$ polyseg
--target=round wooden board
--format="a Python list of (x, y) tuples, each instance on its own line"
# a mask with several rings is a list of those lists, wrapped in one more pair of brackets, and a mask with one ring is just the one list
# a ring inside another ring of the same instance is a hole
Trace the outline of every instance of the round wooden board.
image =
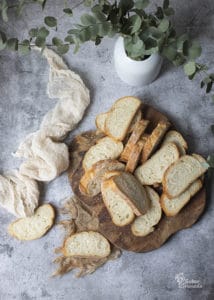
[[(125, 250), (137, 252), (147, 252), (159, 248), (171, 235), (180, 230), (189, 227), (194, 224), (202, 213), (204, 209), (206, 201), (206, 197), (205, 188), (201, 189), (181, 211), (175, 217), (166, 217), (163, 213), (161, 220), (157, 225), (154, 231), (145, 237), (137, 237), (132, 234), (130, 225), (119, 227), (114, 224), (111, 220), (111, 218), (102, 200), (101, 194), (94, 197), (89, 197), (82, 195), (79, 189), (79, 182), (84, 172), (82, 168), (82, 160), (86, 151), (100, 138), (104, 135), (95, 131), (89, 131), (75, 137), (70, 146), (70, 166), (68, 171), (68, 175), (71, 186), (74, 193), (85, 207), (99, 218), (99, 232), (103, 234), (111, 243), (120, 248)], [(147, 132), (150, 133), (160, 120), (168, 120), (165, 116), (150, 106), (143, 106), (143, 118), (150, 120), (150, 125)]]

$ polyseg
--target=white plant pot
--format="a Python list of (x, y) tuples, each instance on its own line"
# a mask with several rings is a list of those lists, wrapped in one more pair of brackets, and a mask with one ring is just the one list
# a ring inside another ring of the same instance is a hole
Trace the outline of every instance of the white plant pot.
[(162, 63), (162, 57), (157, 53), (150, 56), (146, 59), (141, 61), (137, 61), (132, 59), (128, 57), (125, 51), (124, 45), (124, 41), (122, 37), (119, 37), (116, 42), (114, 52), (114, 60), (115, 68), (117, 72), (119, 77), (125, 82), (130, 85), (135, 86), (142, 86), (147, 85), (154, 81), (158, 75), (160, 71)]

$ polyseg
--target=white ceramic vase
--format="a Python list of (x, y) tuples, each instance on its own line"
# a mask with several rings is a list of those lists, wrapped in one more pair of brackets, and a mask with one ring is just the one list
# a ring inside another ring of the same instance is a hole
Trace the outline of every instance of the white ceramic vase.
[(124, 41), (122, 37), (119, 37), (116, 42), (114, 52), (114, 60), (115, 68), (117, 72), (119, 77), (125, 82), (130, 85), (135, 86), (142, 86), (147, 85), (154, 81), (158, 75), (160, 71), (162, 63), (162, 57), (157, 53), (150, 56), (146, 59), (141, 61), (137, 61), (132, 59), (128, 57), (125, 51), (124, 45)]

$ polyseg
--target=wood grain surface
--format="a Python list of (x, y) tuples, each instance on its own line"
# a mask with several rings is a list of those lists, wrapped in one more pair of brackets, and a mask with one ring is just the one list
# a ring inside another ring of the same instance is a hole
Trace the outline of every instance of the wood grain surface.
[[(97, 140), (103, 136), (103, 134), (95, 131), (88, 131), (74, 138), (70, 146), (70, 166), (68, 171), (68, 175), (71, 186), (74, 193), (85, 207), (99, 218), (99, 232), (103, 234), (111, 243), (120, 248), (125, 250), (137, 252), (147, 252), (158, 248), (173, 234), (182, 229), (189, 227), (195, 223), (203, 212), (206, 202), (206, 197), (205, 188), (199, 191), (181, 211), (175, 217), (166, 217), (163, 212), (161, 220), (157, 225), (152, 233), (144, 237), (137, 237), (132, 234), (130, 225), (119, 227), (114, 224), (111, 220), (111, 218), (103, 202), (101, 193), (94, 197), (88, 197), (82, 194), (79, 189), (79, 182), (84, 172), (82, 168), (82, 160), (86, 151), (93, 145), (95, 144)], [(167, 120), (166, 116), (157, 111), (153, 108), (149, 106), (143, 106), (143, 118), (150, 120), (150, 124), (147, 133), (150, 133), (160, 120)]]

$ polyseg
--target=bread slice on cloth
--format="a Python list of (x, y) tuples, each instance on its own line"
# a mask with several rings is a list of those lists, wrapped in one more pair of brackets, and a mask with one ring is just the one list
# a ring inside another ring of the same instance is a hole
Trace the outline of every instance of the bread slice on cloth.
[(181, 155), (185, 155), (188, 147), (187, 143), (184, 139), (182, 135), (178, 132), (174, 130), (170, 130), (170, 131), (166, 133), (164, 140), (162, 144), (162, 146), (166, 144), (167, 143), (171, 142), (175, 143), (179, 150)]
[(44, 204), (38, 208), (33, 216), (19, 219), (11, 223), (8, 228), (8, 231), (10, 235), (20, 240), (31, 240), (38, 239), (44, 235), (52, 226), (54, 222), (55, 217), (55, 213), (53, 207), (49, 204)]
[(85, 171), (91, 169), (94, 164), (99, 161), (107, 159), (116, 159), (119, 157), (123, 150), (123, 145), (121, 142), (113, 140), (113, 139), (109, 137), (105, 137), (99, 140), (98, 140), (97, 144), (91, 147), (86, 153), (84, 157), (83, 162), (82, 164)]
[(100, 193), (101, 191), (101, 183), (103, 179), (103, 177), (106, 172), (119, 170), (121, 171), (125, 169), (125, 164), (121, 163), (116, 160), (106, 159), (108, 160), (103, 160), (99, 161), (93, 165), (91, 169), (85, 172), (80, 181), (80, 191), (84, 194), (92, 197)]
[(169, 127), (170, 127), (170, 123), (166, 121), (160, 121), (153, 131), (152, 131), (151, 135), (149, 135), (144, 146), (142, 154), (142, 163), (144, 163), (154, 152), (157, 148)]
[(108, 112), (104, 113), (101, 113), (96, 116), (95, 122), (96, 126), (100, 131), (105, 133), (105, 124), (108, 113)]
[(163, 191), (168, 197), (169, 198), (174, 198), (178, 196), (188, 188), (192, 182), (193, 182), (198, 178), (205, 173), (209, 166), (206, 161), (205, 159), (204, 159), (200, 156), (196, 156), (184, 155), (176, 162), (171, 165), (166, 171), (163, 178)]
[(129, 96), (127, 96), (116, 101), (109, 112), (106, 119), (105, 124), (105, 133), (109, 136), (119, 141), (123, 141), (126, 136), (128, 132), (132, 122), (135, 116), (139, 110), (142, 104), (142, 102), (137, 98)]
[(195, 181), (187, 188), (189, 189), (186, 190), (178, 196), (174, 198), (170, 199), (164, 194), (162, 194), (160, 202), (161, 204), (161, 206), (164, 212), (167, 216), (175, 216), (190, 200), (202, 187), (202, 181), (199, 179)]
[(100, 258), (107, 257), (110, 253), (110, 245), (107, 239), (99, 233), (98, 232), (90, 231), (83, 231), (70, 236), (65, 241), (64, 246), (62, 249), (64, 256), (69, 257), (73, 256), (76, 257), (80, 257), (84, 258), (95, 257)]
[(131, 226), (132, 233), (136, 236), (145, 236), (154, 231), (154, 226), (160, 221), (162, 214), (161, 206), (160, 205), (159, 200), (159, 196), (152, 188), (148, 187), (146, 187), (146, 191), (148, 196), (149, 197), (151, 202), (150, 207), (146, 214), (143, 215), (136, 218)]
[(147, 127), (149, 123), (149, 121), (145, 120), (141, 120), (135, 124), (133, 131), (122, 153), (120, 159), (121, 161), (126, 162), (128, 161), (129, 157), (133, 147), (135, 146), (140, 139), (142, 135)]
[(148, 160), (142, 165), (137, 168), (134, 174), (143, 185), (153, 185), (159, 183), (161, 183), (165, 172), (171, 164), (178, 160), (179, 158), (179, 151), (177, 147), (174, 143), (168, 143), (162, 147)]

